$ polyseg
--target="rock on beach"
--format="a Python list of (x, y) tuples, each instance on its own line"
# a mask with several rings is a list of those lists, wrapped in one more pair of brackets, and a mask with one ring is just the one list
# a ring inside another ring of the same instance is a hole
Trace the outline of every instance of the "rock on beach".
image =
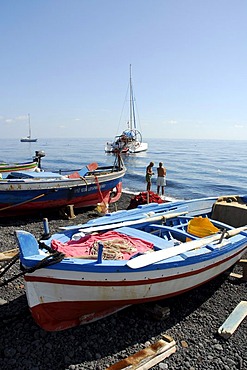
[[(37, 326), (29, 312), (26, 298), (23, 278), (19, 277), (8, 284), (0, 288), (0, 370), (80, 370), (103, 370), (117, 362), (141, 350), (162, 338), (162, 334), (168, 334), (176, 341), (177, 351), (159, 364), (155, 365), (152, 369), (187, 370), (202, 369), (247, 370), (247, 318), (243, 321), (235, 332), (227, 341), (217, 334), (218, 329), (227, 318), (239, 302), (247, 299), (247, 283), (231, 277), (227, 274), (223, 274), (217, 278), (198, 288), (179, 296), (155, 303), (163, 307), (169, 307), (170, 313), (168, 317), (157, 319), (140, 305), (132, 306), (106, 318), (93, 323), (59, 332), (46, 332)], [(1, 238), (0, 243), (0, 252), (12, 249), (17, 247), (14, 231), (18, 229), (26, 230), (34, 234), (37, 239), (41, 238), (44, 232), (43, 227), (43, 217), (48, 217), (50, 233), (54, 233), (61, 226), (71, 225), (85, 222), (98, 216), (96, 210), (92, 208), (76, 213), (76, 219), (71, 220), (65, 219), (55, 212), (48, 215), (40, 215), (8, 220), (0, 219)], [(117, 205), (117, 209), (126, 209), (130, 202), (131, 195), (124, 193)], [(16, 262), (1, 279), (10, 278), (20, 272), (18, 261)], [(239, 273), (239, 267), (235, 266), (234, 271)], [(116, 210), (113, 204), (110, 210)]]

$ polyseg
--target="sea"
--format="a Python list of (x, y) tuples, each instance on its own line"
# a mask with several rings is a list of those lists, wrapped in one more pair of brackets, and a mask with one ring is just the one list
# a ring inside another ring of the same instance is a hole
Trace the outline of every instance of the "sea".
[[(154, 173), (151, 190), (156, 192), (156, 168), (161, 161), (167, 169), (167, 184), (165, 190), (165, 194), (168, 199), (192, 199), (211, 196), (246, 194), (247, 176), (247, 141), (201, 140), (147, 139), (149, 147), (147, 152), (136, 154), (121, 155), (127, 169), (123, 182), (123, 188), (125, 192), (138, 193), (146, 190), (145, 174), (146, 168), (150, 161), (154, 162)], [(92, 162), (96, 162), (102, 166), (114, 164), (115, 155), (105, 153), (104, 149), (107, 139), (85, 139), (81, 138), (69, 139), (41, 139), (34, 143), (23, 143), (16, 139), (0, 139), (0, 161), (9, 163), (30, 161), (34, 156), (36, 151), (44, 151), (45, 155), (41, 162), (42, 169), (52, 171), (76, 170)]]

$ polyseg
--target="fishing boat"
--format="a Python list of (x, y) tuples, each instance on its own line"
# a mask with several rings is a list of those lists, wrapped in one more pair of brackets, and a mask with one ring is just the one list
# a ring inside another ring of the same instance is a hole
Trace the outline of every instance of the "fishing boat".
[(34, 156), (32, 161), (24, 162), (16, 162), (12, 163), (0, 162), (0, 178), (6, 178), (11, 172), (26, 171), (34, 171), (38, 169), (38, 168), (41, 169), (41, 158), (45, 156), (45, 155), (44, 151), (40, 150), (39, 151), (35, 151), (35, 156)]
[(148, 144), (142, 141), (142, 136), (141, 132), (137, 129), (137, 125), (135, 113), (135, 102), (132, 82), (131, 69), (131, 64), (130, 67), (130, 79), (129, 86), (130, 100), (129, 115), (129, 119), (127, 123), (127, 129), (123, 131), (120, 135), (115, 136), (114, 140), (111, 142), (107, 142), (105, 148), (105, 152), (110, 153), (114, 153), (120, 150), (122, 154), (123, 153), (137, 153), (147, 151), (148, 147)]
[(25, 284), (28, 303), (32, 316), (39, 326), (48, 331), (57, 331), (98, 320), (131, 305), (160, 300), (184, 293), (207, 282), (232, 267), (245, 253), (247, 246), (247, 196), (228, 196), (219, 198), (207, 198), (158, 204), (143, 205), (134, 210), (115, 212), (84, 224), (65, 227), (57, 233), (44, 240), (38, 242), (31, 233), (21, 230), (15, 231), (20, 251), (21, 266), (24, 272)]
[(27, 136), (20, 139), (21, 142), (37, 142), (37, 138), (32, 138), (31, 133), (31, 127), (30, 118), (30, 114), (28, 114), (28, 123), (29, 131), (28, 129), (29, 134)]
[(27, 162), (11, 163), (0, 162), (0, 172), (1, 174), (6, 173), (17, 171), (34, 170), (36, 169), (38, 164), (37, 163), (36, 161), (31, 161)]
[(111, 166), (100, 166), (95, 162), (88, 165), (77, 171), (65, 174), (45, 171), (38, 171), (12, 172), (4, 179), (0, 181), (0, 217), (23, 215), (29, 213), (35, 213), (50, 209), (56, 209), (71, 205), (76, 209), (91, 206), (97, 206), (98, 203), (106, 206), (110, 203), (116, 202), (120, 198), (122, 191), (122, 180), (126, 169), (120, 159)]

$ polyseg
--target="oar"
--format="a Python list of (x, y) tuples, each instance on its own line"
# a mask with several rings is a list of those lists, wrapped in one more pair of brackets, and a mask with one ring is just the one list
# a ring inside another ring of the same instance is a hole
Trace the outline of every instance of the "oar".
[(79, 224), (71, 226), (67, 226), (59, 227), (59, 229), (66, 230), (75, 230), (87, 228), (98, 227), (96, 228), (103, 226), (101, 227), (108, 228), (109, 230), (110, 225), (121, 224), (119, 223), (127, 222), (127, 221), (123, 221), (123, 218), (128, 219), (128, 223), (129, 222), (133, 222), (136, 220), (140, 220), (145, 219), (145, 221), (147, 221), (151, 219), (151, 217), (165, 216), (175, 211), (178, 212), (184, 212), (179, 214), (181, 215), (186, 214), (189, 207), (185, 206), (181, 206), (181, 207), (175, 209), (161, 210), (159, 208), (159, 212), (141, 213), (135, 215), (135, 217), (129, 217), (130, 211), (118, 211), (121, 212), (125, 212), (123, 217), (109, 218), (106, 216), (101, 217), (97, 219), (98, 223), (95, 224), (90, 221), (85, 224)]
[[(189, 242), (184, 243), (180, 245), (162, 250), (157, 251), (139, 256), (136, 257), (128, 261), (126, 265), (133, 269), (138, 269), (155, 263), (169, 258), (188, 251), (205, 246), (206, 245), (218, 240), (221, 240), (222, 236), (222, 232), (214, 235), (205, 237), (198, 240), (194, 240)], [(237, 235), (243, 231), (247, 230), (247, 224), (246, 226), (230, 230), (225, 233), (223, 237), (228, 238)]]
[[(162, 206), (162, 204), (152, 203), (152, 207), (150, 203), (143, 206), (150, 206), (146, 208), (141, 208), (130, 210), (123, 210), (111, 213), (106, 215), (102, 217), (91, 220), (86, 223), (87, 227), (106, 225), (113, 223), (123, 222), (123, 218), (130, 220), (135, 220), (147, 217), (151, 217), (152, 213), (157, 215), (164, 214), (164, 212), (170, 212), (175, 210), (174, 207), (170, 208), (166, 206)], [(63, 230), (71, 230), (80, 228), (85, 227), (85, 224), (76, 224), (78, 225), (58, 227)], [(180, 211), (182, 209), (187, 209), (187, 205), (183, 207), (177, 207), (176, 211)]]
[(122, 227), (138, 225), (148, 222), (153, 222), (162, 220), (167, 221), (165, 220), (169, 219), (183, 215), (189, 212), (185, 211), (181, 211), (183, 212), (169, 213), (167, 212), (162, 215), (150, 217), (147, 217), (140, 219), (132, 221), (127, 221), (119, 222), (112, 224), (97, 226), (88, 227), (79, 229), (80, 232), (89, 233), (108, 230)]
[(147, 213), (152, 212), (156, 213), (159, 212), (163, 212), (167, 210), (170, 210), (168, 206), (166, 205), (156, 203), (152, 203), (150, 204), (146, 204), (134, 209), (128, 210), (123, 210), (107, 214), (106, 216), (99, 218), (94, 219), (87, 222), (88, 225), (93, 226), (105, 223), (106, 225), (110, 222), (120, 222), (120, 221), (125, 215), (129, 218), (136, 219), (146, 217)]

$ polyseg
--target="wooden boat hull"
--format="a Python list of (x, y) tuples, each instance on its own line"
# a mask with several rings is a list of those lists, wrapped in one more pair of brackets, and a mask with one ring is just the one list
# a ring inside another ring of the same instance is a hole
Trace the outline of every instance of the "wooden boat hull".
[(234, 265), (242, 256), (246, 248), (247, 242), (224, 255), (220, 254), (211, 260), (196, 263), (174, 268), (162, 268), (157, 271), (147, 271), (127, 273), (126, 271), (100, 274), (98, 273), (83, 272), (83, 282), (82, 279), (82, 273), (78, 272), (49, 270), (49, 277), (38, 274), (26, 275), (25, 280), (26, 284), (27, 296), (31, 312), (36, 322), (44, 329), (49, 331), (65, 329), (74, 326), (91, 322), (107, 316), (130, 305), (143, 303), (163, 299), (177, 295), (199, 286), (214, 278)]
[[(103, 201), (110, 203), (117, 201), (120, 198), (122, 190), (122, 179), (125, 173), (125, 169), (119, 171), (106, 173), (106, 174), (94, 176), (87, 176), (83, 178), (67, 179), (69, 178), (59, 179), (42, 179), (44, 180), (26, 179), (4, 180), (0, 182), (0, 217), (24, 214), (39, 211), (39, 210), (60, 208), (69, 205), (74, 205), (74, 208), (79, 208), (91, 206), (95, 206)], [(112, 196), (115, 188), (116, 195)]]
[[(159, 260), (141, 267), (131, 268), (128, 260), (102, 260), (98, 254), (97, 260), (83, 258), (69, 257), (65, 258), (59, 263), (25, 274), (26, 293), (30, 310), (36, 322), (44, 329), (49, 331), (62, 330), (70, 327), (95, 321), (130, 305), (159, 300), (181, 294), (205, 283), (227, 270), (237, 262), (245, 252), (247, 247), (247, 231), (239, 230), (218, 221), (213, 221), (217, 227), (226, 228), (232, 233), (230, 239), (223, 239), (218, 243), (206, 240), (190, 235), (195, 242), (200, 242), (200, 247), (182, 252), (177, 252), (177, 248), (187, 245), (184, 241), (188, 235), (187, 228), (188, 223), (200, 209), (202, 215), (213, 215), (209, 211), (215, 202), (212, 197), (204, 200), (181, 202), (176, 202), (164, 205), (162, 224), (153, 218), (149, 221), (144, 221), (136, 225), (136, 219), (127, 228), (124, 223), (129, 221), (128, 212), (133, 215), (132, 211), (124, 211), (125, 216), (121, 219), (121, 212), (116, 212), (123, 225), (117, 228), (118, 233), (152, 242), (154, 246), (154, 252), (146, 256), (148, 260), (157, 252), (171, 250), (176, 252), (167, 258), (163, 257)], [(21, 263), (28, 268), (34, 266), (45, 257), (39, 253), (37, 240), (30, 234), (19, 230), (17, 236), (21, 254)], [(53, 239), (64, 241), (69, 240), (73, 234), (81, 230), (87, 230), (80, 225), (74, 230), (70, 228), (51, 237), (46, 243), (49, 245)], [(181, 205), (187, 207), (187, 215), (178, 217), (168, 213), (172, 210), (179, 211)], [(111, 225), (101, 224), (107, 231)], [(139, 257), (134, 255), (131, 261), (137, 261)], [(178, 239), (180, 244), (175, 248)], [(157, 205), (153, 206), (156, 213)], [(154, 233), (156, 229), (160, 236)]]
[(7, 173), (15, 171), (22, 171), (29, 170), (27, 171), (34, 170), (38, 167), (38, 163), (36, 162), (24, 162), (22, 163), (16, 163), (10, 164), (4, 163), (0, 163), (0, 173)]

